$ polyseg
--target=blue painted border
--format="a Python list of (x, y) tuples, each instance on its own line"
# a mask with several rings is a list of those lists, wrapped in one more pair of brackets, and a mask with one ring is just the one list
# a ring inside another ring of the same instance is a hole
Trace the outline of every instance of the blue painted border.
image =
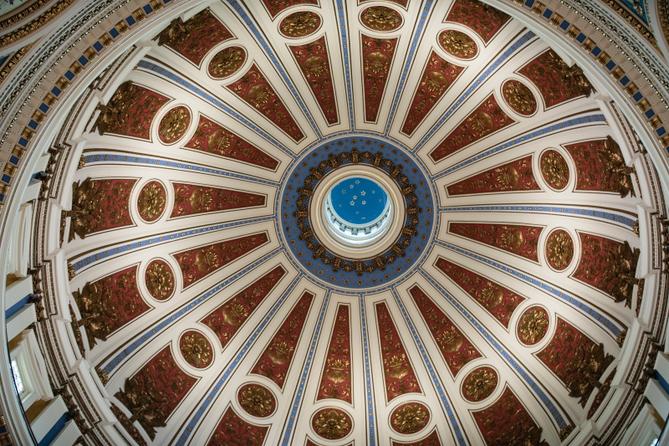
[(396, 289), (392, 289), (392, 294), (419, 352), (424, 364), (427, 369), (434, 388), (438, 396), (442, 406), (450, 424), (451, 429), (454, 433), (458, 445), (469, 445), (468, 441), (446, 391), (436, 371), (422, 339), (418, 333), (417, 329)]
[(444, 287), (428, 274), (425, 270), (421, 269), (420, 273), (423, 278), (443, 296), (449, 303), (453, 307), (467, 320), (488, 343), (516, 372), (524, 381), (531, 391), (538, 397), (550, 414), (559, 431), (574, 424), (565, 419), (555, 400), (551, 396), (544, 388), (515, 357), (502, 343), (498, 341), (492, 333), (482, 324), (478, 320), (471, 312), (449, 293)]
[[(259, 29), (255, 22), (247, 12), (246, 7), (241, 5), (237, 0), (226, 0), (229, 5), (242, 20), (247, 27), (247, 30), (251, 32), (264, 51), (265, 54), (271, 62), (275, 70), (277, 70), (298, 106), (302, 111), (316, 135), (320, 138), (322, 135), (321, 131), (303, 100), (301, 95), (297, 90), (291, 78), (283, 66), (274, 49), (269, 43), (264, 34)], [(288, 110), (288, 105), (284, 104)], [(295, 123), (299, 122), (298, 118)]]
[(373, 446), (377, 445), (376, 419), (371, 370), (371, 365), (369, 347), (369, 336), (367, 326), (367, 320), (364, 294), (359, 294), (358, 299), (359, 313), (361, 328), (361, 338), (363, 354), (363, 366), (365, 385), (366, 409), (367, 433), (367, 444)]
[(183, 77), (174, 70), (145, 59), (138, 62), (137, 68), (153, 73), (162, 78), (187, 90), (213, 106), (237, 121), (245, 127), (253, 131), (264, 139), (272, 144), (294, 160), (295, 153), (269, 133), (218, 98)]
[(571, 118), (544, 126), (528, 132), (522, 135), (506, 141), (498, 145), (482, 151), (448, 168), (443, 170), (431, 178), (436, 180), (466, 167), (483, 159), (502, 152), (529, 141), (578, 126), (582, 126), (590, 124), (606, 124), (606, 119), (603, 114), (599, 114), (588, 115)]
[(143, 249), (152, 245), (173, 241), (189, 237), (242, 226), (252, 225), (269, 221), (274, 221), (274, 215), (266, 216), (249, 219), (235, 220), (234, 221), (173, 232), (169, 232), (161, 235), (144, 238), (99, 251), (94, 254), (88, 255), (71, 264), (75, 272), (80, 274), (81, 270), (99, 261), (104, 260), (139, 249)]
[(296, 276), (279, 298), (275, 302), (238, 351), (224, 369), (219, 375), (216, 381), (210, 388), (208, 394), (197, 403), (197, 407), (192, 413), (181, 430), (174, 444), (178, 446), (186, 446), (190, 437), (194, 432), (201, 421), (209, 410), (223, 388), (226, 385), (230, 378), (267, 326), (295, 289), (301, 278), (300, 276)]
[(414, 151), (419, 151), (450, 118), (455, 112), (464, 102), (468, 98), (490, 77), (516, 52), (535, 38), (535, 33), (528, 31), (517, 39), (509, 46), (489, 65), (472, 81), (464, 91), (446, 110), (437, 121), (425, 134), (414, 147)]
[(101, 370), (110, 376), (131, 356), (138, 351), (153, 338), (154, 338), (174, 324), (183, 319), (193, 311), (212, 298), (225, 288), (232, 285), (238, 280), (265, 263), (270, 261), (282, 251), (281, 247), (276, 249), (266, 254), (255, 261), (247, 265), (194, 298), (178, 309), (152, 325), (150, 329), (144, 331), (131, 342), (125, 344), (127, 345), (116, 353), (101, 366)]
[(600, 220), (604, 220), (622, 226), (632, 230), (638, 219), (625, 216), (621, 214), (606, 211), (593, 208), (562, 206), (532, 205), (471, 205), (469, 206), (453, 206), (440, 208), (440, 212), (446, 214), (453, 212), (510, 212), (533, 213), (548, 213), (562, 215), (585, 217)]
[(327, 290), (326, 294), (323, 300), (316, 325), (313, 332), (308, 352), (303, 367), (298, 384), (286, 422), (282, 441), (281, 445), (286, 446), (290, 445), (297, 418), (302, 402), (306, 385), (313, 363), (315, 352), (322, 330), (325, 316), (331, 297), (331, 291)]
[(590, 318), (615, 340), (623, 331), (624, 327), (604, 314), (580, 299), (534, 276), (507, 265), (453, 244), (437, 240), (436, 244), (447, 249), (454, 251), (479, 262), (490, 266), (499, 271), (501, 271), (542, 290), (573, 307)]
[(434, 0), (425, 0), (422, 5), (410, 44), (407, 53), (404, 58), (404, 63), (389, 112), (384, 131), (385, 136), (389, 134), (391, 127), (394, 122), (401, 97), (406, 93), (405, 88), (406, 82), (414, 60), (420, 41), (423, 37), (423, 31), (426, 25), (427, 19), (433, 7)]
[(279, 183), (276, 181), (269, 180), (258, 177), (236, 173), (229, 171), (206, 166), (160, 158), (147, 156), (125, 155), (100, 151), (96, 150), (94, 154), (89, 154), (84, 156), (84, 161), (86, 165), (117, 163), (131, 164), (174, 169), (206, 174), (214, 176), (222, 176), (249, 182), (271, 186), (278, 187)]
[(348, 111), (349, 127), (351, 131), (355, 131), (356, 127), (355, 108), (355, 104), (353, 94), (352, 71), (350, 60), (350, 51), (346, 8), (345, 4), (345, 0), (336, 0), (335, 4), (337, 17), (337, 23), (340, 31), (341, 39), (340, 41), (342, 54), (342, 60), (344, 64), (344, 71), (345, 83), (348, 105)]

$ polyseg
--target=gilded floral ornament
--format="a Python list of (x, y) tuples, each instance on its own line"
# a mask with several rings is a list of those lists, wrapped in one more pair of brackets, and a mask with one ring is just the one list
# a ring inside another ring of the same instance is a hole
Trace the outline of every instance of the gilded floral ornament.
[(144, 185), (139, 194), (137, 204), (138, 213), (143, 220), (149, 222), (154, 222), (162, 215), (166, 207), (167, 195), (165, 187), (158, 181), (151, 181)]
[(296, 38), (304, 37), (314, 33), (321, 26), (321, 19), (319, 15), (310, 11), (300, 11), (289, 15), (280, 22), (280, 32), (287, 37)]
[(503, 84), (502, 91), (503, 97), (510, 107), (520, 115), (527, 116), (534, 114), (537, 109), (537, 101), (530, 89), (523, 83), (513, 79), (507, 81)]
[(464, 342), (464, 338), (459, 331), (455, 326), (450, 326), (439, 334), (436, 340), (439, 345), (441, 349), (447, 352), (455, 352), (459, 350), (462, 346)]
[(215, 55), (209, 64), (208, 69), (209, 74), (214, 78), (219, 79), (227, 78), (237, 72), (242, 66), (246, 60), (246, 52), (241, 46), (232, 46), (222, 50)]
[(402, 18), (400, 14), (393, 9), (383, 6), (373, 6), (364, 10), (361, 15), (361, 22), (367, 27), (373, 30), (385, 32), (386, 31), (393, 31), (399, 28), (402, 23)]
[(517, 335), (521, 342), (527, 345), (535, 345), (543, 339), (547, 332), (549, 324), (549, 317), (547, 311), (541, 307), (535, 306), (526, 310), (520, 317), (517, 328)]
[(349, 415), (343, 410), (335, 408), (325, 408), (316, 412), (312, 419), (312, 427), (315, 433), (324, 438), (330, 440), (337, 440), (345, 437), (351, 432), (352, 426), (352, 421)]
[(571, 263), (574, 253), (574, 245), (572, 237), (565, 230), (559, 229), (550, 233), (546, 242), (546, 257), (548, 262), (551, 267), (557, 270), (563, 270)]
[(161, 120), (158, 131), (160, 140), (166, 144), (171, 144), (176, 142), (184, 136), (191, 122), (191, 114), (187, 107), (183, 106), (178, 106), (168, 111)]
[(246, 384), (239, 389), (237, 396), (240, 405), (246, 412), (255, 417), (264, 418), (273, 414), (276, 408), (276, 399), (270, 390), (265, 386), (257, 384)]
[(411, 402), (402, 405), (398, 407), (391, 413), (390, 420), (391, 427), (397, 432), (403, 434), (413, 434), (418, 432), (426, 427), (430, 419), (430, 414), (428, 408), (423, 404), (415, 402)]
[(456, 30), (450, 29), (442, 32), (439, 36), (439, 43), (444, 50), (454, 56), (463, 59), (472, 59), (478, 54), (478, 48), (473, 39), (463, 32)]
[(498, 375), (496, 371), (490, 367), (481, 367), (474, 370), (467, 375), (463, 381), (462, 388), (463, 396), (468, 400), (474, 402), (482, 401), (492, 394), (498, 383)]
[(146, 286), (151, 296), (157, 300), (164, 300), (172, 296), (175, 289), (175, 277), (171, 267), (168, 263), (162, 260), (154, 260), (146, 267), (145, 278)]
[(553, 190), (562, 190), (568, 185), (570, 174), (569, 167), (564, 157), (558, 152), (554, 150), (547, 150), (541, 155), (540, 162), (540, 166), (543, 178)]
[(199, 332), (191, 330), (182, 335), (179, 344), (181, 353), (185, 360), (192, 366), (200, 369), (208, 367), (211, 363), (213, 359), (213, 349), (211, 344), (205, 336)]

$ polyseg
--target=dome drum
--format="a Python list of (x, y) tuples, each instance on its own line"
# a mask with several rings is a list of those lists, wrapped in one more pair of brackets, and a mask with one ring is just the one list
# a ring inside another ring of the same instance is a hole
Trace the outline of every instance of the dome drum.
[[(597, 71), (584, 58), (598, 45), (599, 27), (569, 51), (580, 9), (517, 6), (512, 0), (362, 3), (315, 1), (208, 2), (170, 22), (166, 19), (188, 7), (155, 0), (133, 12), (142, 16), (113, 27), (120, 35), (86, 57), (39, 114), (17, 147), (49, 139), (30, 186), (4, 210), (21, 201), (21, 223), (6, 232), (7, 296), (10, 334), (24, 291), (39, 297), (25, 302), (35, 319), (23, 329), (36, 333), (45, 381), (60, 389), (53, 398), (74, 416), (61, 432), (76, 432), (85, 444), (302, 444), (339, 443), (404, 445), (433, 444), (625, 444), (649, 378), (642, 371), (653, 365), (666, 328), (662, 243), (665, 238), (663, 172), (653, 141), (621, 98), (628, 93), (616, 68)], [(156, 39), (109, 62), (107, 46), (125, 47), (128, 28)], [(58, 101), (67, 86), (79, 98), (68, 110)], [(94, 60), (110, 67), (95, 81), (87, 71)], [(46, 131), (44, 117), (54, 110), (61, 114)], [(613, 76), (622, 87), (611, 90), (603, 76)], [(19, 184), (8, 180), (2, 194)]]

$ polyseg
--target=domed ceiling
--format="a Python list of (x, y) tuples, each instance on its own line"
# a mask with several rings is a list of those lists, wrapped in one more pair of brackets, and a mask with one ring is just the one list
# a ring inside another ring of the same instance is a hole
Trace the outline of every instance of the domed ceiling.
[[(58, 137), (77, 154), (57, 168), (60, 194), (45, 214), (44, 249), (56, 252), (48, 282), (73, 320), (52, 336), (64, 364), (95, 368), (96, 374), (81, 386), (107, 421), (103, 430), (111, 443), (165, 444), (428, 445), (487, 445), (593, 444), (631, 389), (620, 384), (635, 355), (623, 356), (626, 336), (638, 313), (642, 285), (635, 275), (653, 261), (640, 247), (640, 236), (649, 237), (637, 209), (658, 205), (658, 189), (652, 168), (639, 160), (636, 139), (616, 107), (581, 70), (518, 21), (476, 0), (418, 1), (266, 0), (217, 2), (165, 25), (115, 62), (77, 103)], [(378, 182), (393, 203), (392, 226), (378, 243), (350, 250), (329, 239), (321, 201), (334, 180), (359, 176)]]

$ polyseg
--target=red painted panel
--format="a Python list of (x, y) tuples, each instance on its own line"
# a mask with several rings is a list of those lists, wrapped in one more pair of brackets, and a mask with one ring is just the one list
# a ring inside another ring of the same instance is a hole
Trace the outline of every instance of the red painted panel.
[(536, 355), (566, 386), (571, 396), (580, 398), (580, 404), (584, 406), (590, 394), (600, 379), (605, 369), (615, 358), (605, 353), (602, 344), (597, 344), (578, 329), (558, 316), (556, 331), (548, 345)]
[(512, 391), (507, 387), (499, 399), (492, 405), (485, 409), (473, 412), (474, 418), (487, 445), (493, 446), (512, 445), (526, 445), (549, 446), (546, 442), (541, 440), (542, 430), (528, 412)]
[(183, 276), (184, 289), (203, 278), (257, 248), (265, 244), (269, 241), (266, 233), (257, 233), (254, 234), (200, 247), (174, 254), (176, 260), (180, 266)]
[(228, 407), (222, 418), (218, 424), (212, 436), (207, 444), (209, 446), (263, 446), (269, 426), (262, 426), (249, 423), (236, 414), (232, 407)]
[(430, 153), (432, 159), (437, 162), (463, 148), (485, 137), (516, 122), (511, 118), (501, 109), (494, 96), (490, 95), (473, 111)]
[(525, 300), (525, 298), (494, 282), (467, 269), (453, 263), (443, 258), (439, 258), (436, 263), (436, 266), (462, 288), (475, 300), (485, 308), (489, 312), (503, 325), (508, 328), (510, 319), (517, 306)]
[(95, 345), (97, 339), (105, 341), (108, 336), (151, 309), (149, 305), (143, 300), (137, 285), (137, 266), (133, 266), (86, 284), (81, 291), (75, 291), (73, 294), (82, 319), (77, 323), (85, 329), (91, 347)]
[(534, 261), (538, 261), (537, 248), (540, 235), (543, 229), (543, 227), (508, 224), (459, 223), (451, 223), (449, 227), (450, 232), (507, 251)]
[(397, 44), (398, 39), (380, 39), (362, 35), (362, 47), (363, 85), (365, 101), (365, 121), (374, 122), (378, 119), (378, 113), (385, 89)]
[(205, 152), (215, 155), (233, 159), (255, 165), (266, 169), (275, 170), (279, 163), (276, 159), (264, 152), (223, 126), (200, 114), (200, 120), (196, 131), (192, 138), (186, 145), (186, 147)]
[(426, 66), (424, 70), (403, 126), (402, 132), (408, 135), (412, 134), (421, 122), (433, 108), (462, 72), (465, 68), (449, 62), (440, 57), (436, 52), (432, 51), (430, 55)]
[(531, 155), (490, 169), (470, 177), (448, 186), (447, 189), (449, 195), (459, 195), (498, 192), (541, 190), (535, 179), (532, 167), (532, 157)]
[(178, 217), (210, 212), (214, 212), (252, 207), (266, 206), (266, 196), (259, 194), (239, 191), (235, 190), (190, 184), (178, 183), (173, 183), (175, 198), (175, 202), (171, 217)]
[(337, 314), (329, 345), (324, 368), (320, 383), (317, 400), (332, 398), (352, 403), (351, 390), (352, 392), (351, 369), (350, 332), (349, 307), (345, 305), (340, 305), (337, 311)]
[(393, 440), (393, 446), (442, 446), (439, 436), (436, 430), (431, 433), (431, 434), (424, 438), (420, 440), (408, 442), (400, 442)]
[(378, 326), (387, 400), (390, 401), (399, 396), (408, 393), (420, 393), (421, 389), (410, 361), (395, 325), (387, 307), (385, 303), (379, 303), (375, 305), (377, 321)]
[(291, 137), (296, 142), (303, 139), (304, 135), (283, 102), (257, 66), (254, 63), (247, 73), (239, 80), (226, 87), (255, 109), (262, 114)]
[(551, 49), (535, 58), (522, 68), (519, 72), (533, 82), (540, 91), (543, 97), (547, 109), (567, 101), (583, 96), (587, 96), (593, 89), (589, 82), (580, 69), (576, 66), (570, 67)]
[(133, 224), (129, 208), (130, 195), (137, 179), (95, 179), (88, 178), (82, 182), (74, 186), (71, 210), (65, 213), (71, 217), (70, 240), (74, 238), (75, 234), (82, 238), (94, 233), (129, 226)]
[(473, 344), (466, 338), (462, 332), (430, 298), (418, 287), (414, 286), (409, 291), (426, 323), (447, 365), (453, 376), (457, 375), (460, 369), (469, 362), (482, 356)]
[(618, 302), (630, 299), (632, 295), (633, 286), (636, 282), (635, 275), (638, 258), (638, 254), (630, 247), (628, 243), (624, 243), (600, 236), (586, 233), (579, 233), (581, 244), (581, 257), (577, 268), (573, 274), (573, 277), (594, 287), (613, 297)]
[(225, 26), (209, 9), (205, 9), (184, 23), (178, 22), (174, 23), (163, 32), (160, 37), (160, 43), (168, 45), (195, 65), (199, 66), (206, 55), (212, 48), (220, 43), (232, 38), (233, 36)]
[(573, 159), (576, 166), (576, 190), (601, 191), (617, 193), (623, 195), (632, 190), (630, 174), (631, 169), (626, 167), (622, 154), (618, 145), (611, 140), (599, 139), (565, 146)]
[(318, 103), (326, 119), (329, 124), (335, 124), (339, 120), (332, 76), (326, 42), (324, 37), (323, 37), (311, 43), (298, 46), (291, 46), (289, 47), (292, 52)]
[(101, 106), (101, 111), (95, 125), (96, 129), (102, 134), (109, 133), (150, 140), (150, 132), (152, 123), (159, 109), (168, 102), (169, 98), (150, 89), (128, 81), (119, 86), (107, 105)]
[(446, 19), (445, 20), (463, 24), (476, 32), (484, 41), (487, 45), (494, 36), (510, 19), (508, 15), (484, 3), (474, 0), (456, 0), (453, 5)]
[(195, 384), (197, 380), (183, 371), (176, 362), (169, 346), (166, 346), (130, 378), (126, 380), (121, 391), (114, 394), (133, 414), (152, 439), (154, 438), (156, 429), (165, 426), (169, 417)]
[(313, 299), (314, 295), (308, 292), (304, 292), (299, 301), (292, 310), (283, 323), (253, 368), (251, 373), (262, 375), (275, 382), (279, 387), (283, 387), (288, 372)]
[(273, 18), (274, 17), (284, 10), (296, 5), (316, 5), (318, 4), (317, 0), (261, 0)]
[(240, 328), (267, 296), (286, 273), (285, 268), (278, 266), (238, 293), (224, 303), (200, 321), (209, 327), (217, 336), (221, 343), (223, 349)]

